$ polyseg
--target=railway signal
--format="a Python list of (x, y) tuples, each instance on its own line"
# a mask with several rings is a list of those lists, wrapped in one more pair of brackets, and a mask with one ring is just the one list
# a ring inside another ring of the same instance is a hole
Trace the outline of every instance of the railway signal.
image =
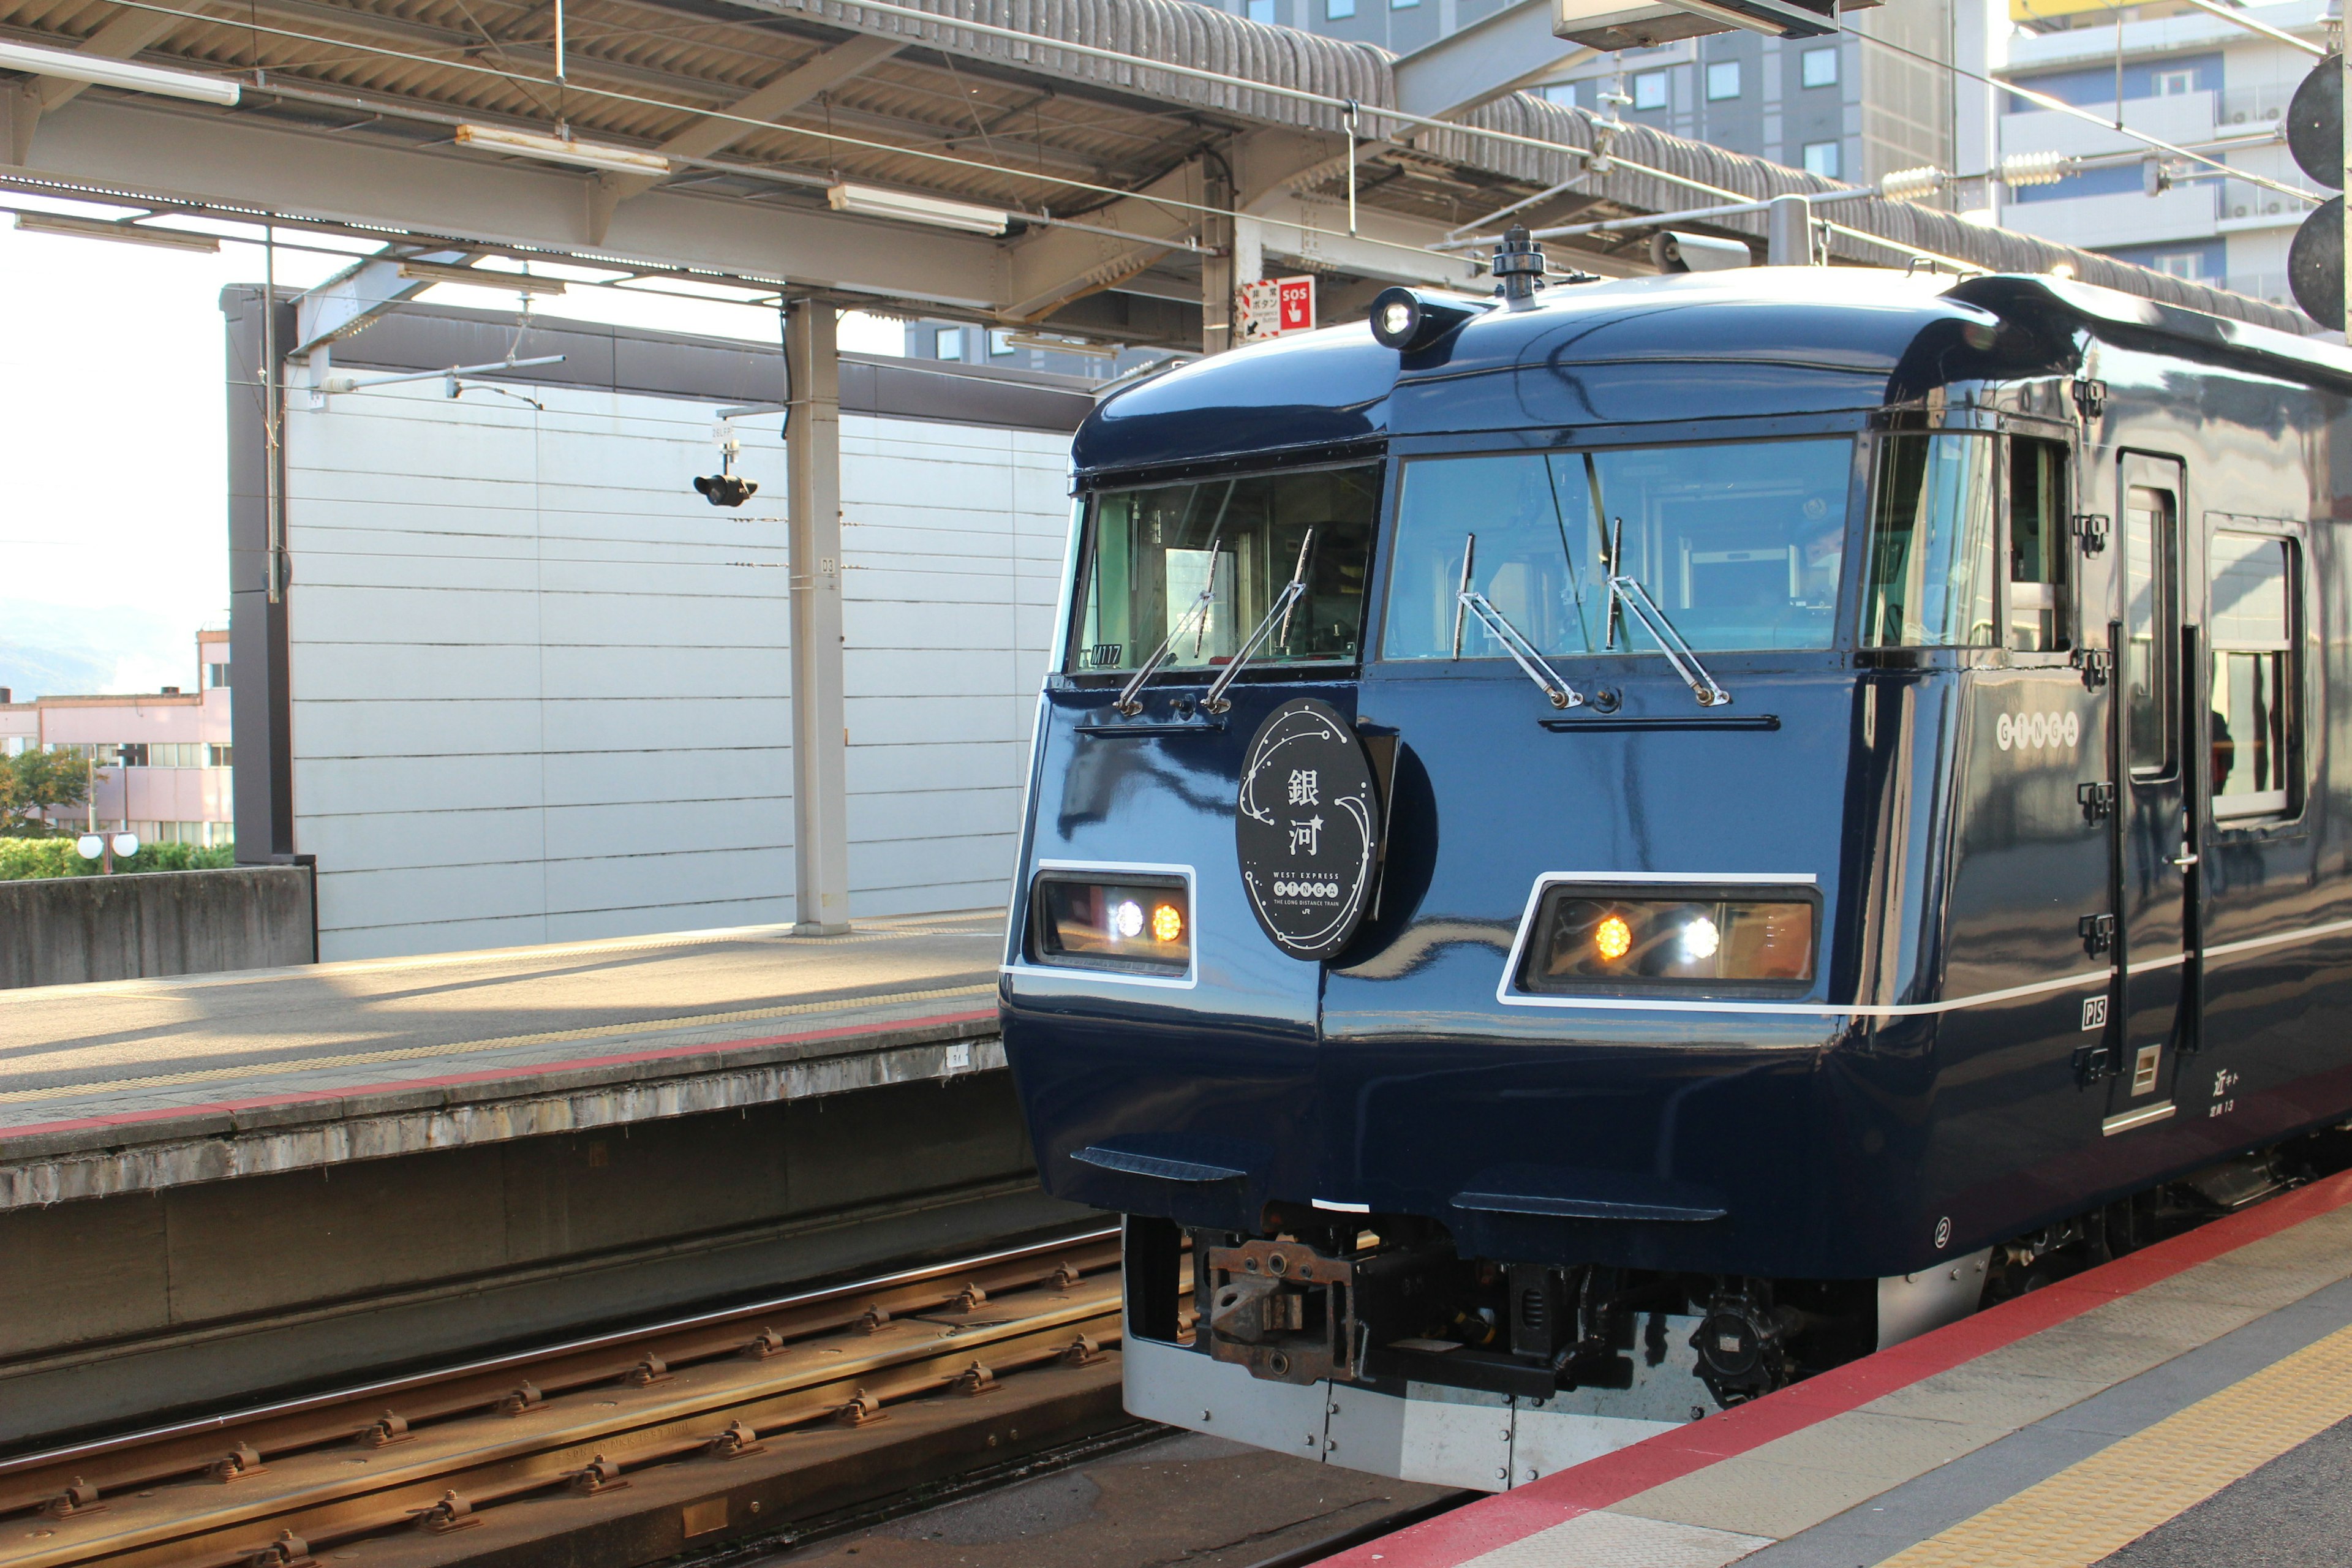
[[(2344, 187), (2344, 57), (2340, 51), (2322, 58), (2296, 89), (2289, 108), (2286, 129), (2289, 150), (2302, 172), (2319, 184), (2340, 192)], [(2312, 319), (2340, 332), (2347, 325), (2345, 264), (2347, 228), (2344, 198), (2339, 195), (2312, 211), (2290, 244), (2289, 283), (2297, 303)]]

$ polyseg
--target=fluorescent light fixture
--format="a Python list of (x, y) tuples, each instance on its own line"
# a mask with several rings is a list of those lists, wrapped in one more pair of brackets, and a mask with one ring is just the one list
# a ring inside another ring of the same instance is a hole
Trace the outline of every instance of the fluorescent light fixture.
[(1084, 339), (1074, 339), (1027, 331), (1014, 331), (1008, 333), (1007, 340), (1011, 345), (1106, 360), (1116, 359), (1121, 351), (1119, 345), (1113, 343), (1098, 343)]
[(231, 107), (239, 103), (242, 89), (236, 81), (191, 72), (151, 67), (79, 50), (57, 49), (0, 40), (0, 68), (14, 70)]
[(991, 235), (1001, 235), (1009, 227), (1013, 216), (1003, 210), (866, 185), (836, 183), (828, 187), (827, 200), (834, 210)]
[(655, 176), (667, 175), (672, 168), (668, 160), (659, 155), (625, 148), (521, 131), (467, 123), (457, 127), (454, 139), (459, 144), (514, 155), (583, 166), (606, 172)]
[(221, 241), (213, 235), (55, 215), (26, 213), (17, 215), (14, 226), (17, 230), (106, 240), (198, 252), (217, 253)]
[(564, 280), (508, 271), (404, 260), (398, 269), (402, 279), (481, 288), (528, 295), (560, 295), (568, 291)]

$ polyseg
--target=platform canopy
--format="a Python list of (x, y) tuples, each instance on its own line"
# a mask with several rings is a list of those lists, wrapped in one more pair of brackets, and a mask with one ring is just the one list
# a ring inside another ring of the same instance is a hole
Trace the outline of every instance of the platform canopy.
[[(1412, 57), (1255, 22), (1185, 0), (0, 0), (0, 207), (64, 192), (110, 198), (142, 225), (206, 214), (381, 237), (391, 255), (462, 266), (514, 258), (596, 260), (619, 270), (835, 294), (851, 303), (1129, 342), (1223, 348), (1234, 281), (1305, 270), (1320, 278), (1326, 319), (1337, 319), (1395, 280), (1483, 289), (1465, 254), (1431, 248), (1510, 216), (1553, 226), (1844, 186), (1514, 90), (1575, 51), (1552, 35), (1547, 0), (1524, 0)], [(1835, 262), (2049, 271), (2293, 331), (2294, 312), (1910, 205), (1871, 197), (1824, 207)], [(1649, 270), (1645, 233), (1636, 228), (1554, 243), (1553, 259), (1607, 273)], [(1760, 212), (1687, 226), (1755, 238), (1766, 229)], [(72, 54), (68, 60), (5, 51), (10, 43)]]

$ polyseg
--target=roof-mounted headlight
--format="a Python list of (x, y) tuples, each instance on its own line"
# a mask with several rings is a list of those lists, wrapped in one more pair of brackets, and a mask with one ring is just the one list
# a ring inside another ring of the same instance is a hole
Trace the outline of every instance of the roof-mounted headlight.
[(1399, 286), (1384, 289), (1373, 301), (1370, 321), (1374, 338), (1383, 345), (1402, 353), (1412, 353), (1433, 344), (1468, 320), (1484, 312), (1485, 307)]

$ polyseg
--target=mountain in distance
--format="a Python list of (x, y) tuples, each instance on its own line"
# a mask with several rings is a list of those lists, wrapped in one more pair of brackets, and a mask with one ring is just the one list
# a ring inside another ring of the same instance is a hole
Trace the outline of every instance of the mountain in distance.
[(14, 700), (26, 701), (43, 695), (76, 695), (152, 691), (170, 684), (192, 692), (200, 689), (193, 622), (131, 606), (79, 607), (0, 597), (0, 687), (10, 688)]

